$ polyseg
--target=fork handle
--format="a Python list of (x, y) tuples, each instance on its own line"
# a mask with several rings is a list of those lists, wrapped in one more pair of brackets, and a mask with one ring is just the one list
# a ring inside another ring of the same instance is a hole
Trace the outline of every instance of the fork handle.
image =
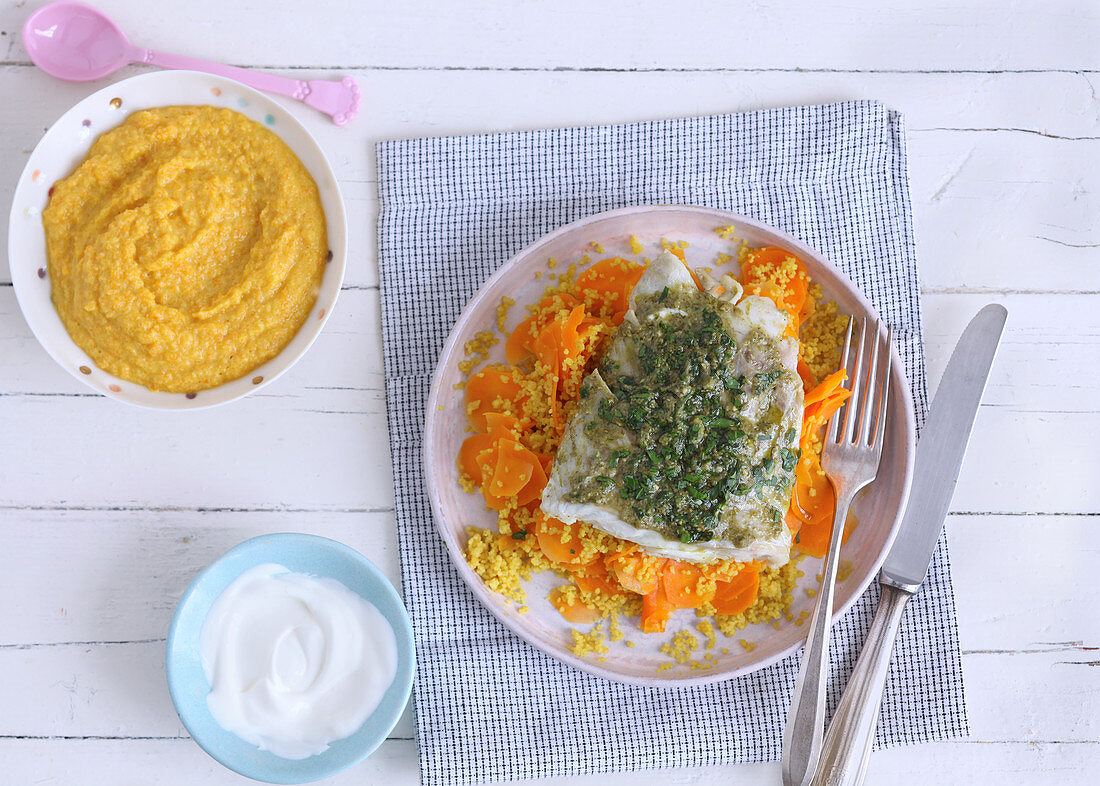
[(911, 593), (882, 583), (879, 605), (865, 641), (863, 649), (826, 735), (817, 772), (811, 786), (857, 786), (863, 782), (875, 735), (886, 677), (903, 611)]
[(849, 509), (856, 492), (863, 486), (842, 486), (836, 488), (836, 504), (834, 522), (829, 548), (825, 558), (817, 603), (811, 616), (809, 629), (784, 733), (782, 763), (783, 786), (806, 786), (814, 775), (822, 746), (826, 690), (828, 679), (828, 657), (836, 573), (842, 536)]

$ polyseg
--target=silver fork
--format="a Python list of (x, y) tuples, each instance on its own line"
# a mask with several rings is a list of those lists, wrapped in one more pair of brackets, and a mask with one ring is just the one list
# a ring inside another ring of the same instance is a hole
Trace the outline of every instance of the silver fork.
[[(892, 332), (888, 330), (884, 342), (880, 337), (881, 322), (876, 321), (870, 341), (873, 345), (869, 364), (864, 364), (867, 341), (867, 319), (862, 317), (858, 322), (857, 357), (848, 387), (852, 395), (831, 418), (823, 447), (822, 466), (834, 489), (836, 498), (835, 518), (822, 576), (788, 716), (783, 742), (782, 771), (784, 786), (806, 786), (814, 776), (822, 746), (825, 700), (828, 672), (828, 655), (835, 583), (842, 537), (850, 506), (856, 493), (876, 477), (882, 451), (889, 388)], [(842, 357), (846, 368), (852, 367), (849, 361), (856, 318), (849, 320)], [(880, 349), (885, 358), (884, 368), (880, 368)]]

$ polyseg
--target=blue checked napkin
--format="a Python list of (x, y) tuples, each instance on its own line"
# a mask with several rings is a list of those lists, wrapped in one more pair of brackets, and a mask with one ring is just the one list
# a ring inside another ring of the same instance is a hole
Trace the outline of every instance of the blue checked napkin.
[[(424, 784), (446, 786), (546, 776), (774, 760), (780, 757), (783, 726), (799, 663), (795, 656), (739, 679), (700, 688), (650, 689), (620, 685), (574, 670), (528, 646), (482, 608), (454, 571), (429, 509), (420, 455), (426, 396), (439, 351), (464, 305), (493, 271), (516, 252), (549, 231), (598, 211), (643, 204), (693, 204), (739, 212), (775, 225), (816, 248), (847, 273), (893, 326), (920, 422), (927, 404), (919, 298), (902, 118), (876, 102), (854, 102), (635, 124), (387, 142), (377, 146), (380, 206), (378, 231), (387, 398), (405, 601), (413, 621), (419, 668), (415, 689), (416, 733)], [(941, 540), (927, 582), (907, 608), (883, 702), (878, 744), (895, 746), (968, 734), (954, 600), (946, 542)], [(878, 601), (876, 583), (834, 627), (831, 659), (830, 712), (851, 671)]]

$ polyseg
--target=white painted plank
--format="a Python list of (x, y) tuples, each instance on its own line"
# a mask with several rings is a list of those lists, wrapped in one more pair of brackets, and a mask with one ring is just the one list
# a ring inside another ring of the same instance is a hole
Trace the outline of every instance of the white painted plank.
[[(111, 513), (70, 512), (61, 517), (38, 513), (7, 534), (11, 547), (0, 564), (0, 571), (17, 591), (0, 622), (0, 630), (14, 632), (0, 648), (0, 670), (9, 688), (0, 694), (0, 735), (173, 737), (182, 733), (169, 701), (163, 679), (163, 637), (176, 597), (200, 568), (239, 540), (264, 532), (295, 528), (341, 539), (377, 561), (387, 574), (396, 578), (397, 558), (389, 516), (314, 514), (307, 517), (269, 513)], [(1097, 551), (1086, 544), (1093, 517), (953, 516), (950, 526), (973, 741), (1100, 741), (1100, 671), (1092, 667), (1100, 640), (1100, 624), (1090, 620), (1088, 604), (1100, 587), (1100, 578), (1084, 579)], [(409, 737), (412, 729), (406, 716), (396, 734)], [(64, 572), (44, 573), (41, 565), (66, 565)], [(1054, 564), (1059, 571), (1036, 570), (1034, 566)], [(1012, 591), (1006, 589), (1005, 575), (1012, 576)], [(1027, 554), (1021, 554), (1020, 543), (1031, 544)]]
[[(164, 640), (139, 643), (51, 645), (22, 648), (0, 648), (0, 665), (11, 678), (10, 688), (0, 695), (0, 736), (178, 737), (187, 735), (172, 706), (164, 674)], [(393, 737), (411, 738), (413, 731), (410, 708), (394, 728)]]
[[(869, 98), (883, 100), (905, 113), (910, 127), (910, 171), (924, 286), (937, 290), (982, 287), (998, 290), (1100, 290), (1100, 271), (1093, 261), (1100, 234), (1096, 193), (1100, 193), (1100, 109), (1090, 74), (1048, 73), (1039, 74), (707, 73), (360, 71), (355, 73), (369, 99), (365, 113), (347, 128), (338, 128), (307, 108), (297, 112), (328, 154), (344, 192), (350, 220), (348, 285), (377, 285), (374, 221), (377, 213), (373, 144), (383, 139), (616, 122), (749, 110), (783, 105)], [(60, 83), (28, 67), (0, 67), (0, 102), (9, 109), (0, 115), (0, 170), (19, 173), (44, 129), (70, 106), (97, 86)], [(6, 246), (6, 220), (0, 223), (0, 244)], [(0, 281), (11, 281), (6, 268), (0, 265)], [(33, 103), (23, 100), (29, 90), (37, 96)]]
[[(164, 641), (138, 643), (55, 645), (0, 649), (0, 667), (9, 687), (0, 695), (0, 736), (82, 736), (172, 737), (184, 734), (172, 707), (163, 673)], [(1100, 670), (1088, 664), (1096, 658), (1071, 648), (1054, 647), (1027, 652), (971, 651), (962, 655), (971, 722), (972, 740), (992, 742), (1037, 741), (1100, 742)], [(407, 716), (394, 735), (410, 737), (412, 727)]]
[(971, 516), (951, 515), (947, 524), (962, 650), (973, 653), (1018, 652), (1028, 655), (1040, 651), (1059, 652), (1061, 661), (1100, 661), (1100, 619), (1094, 614), (1095, 598), (1100, 597), (1100, 575), (1094, 570), (1100, 549), (1095, 542), (1097, 516)]
[[(378, 139), (639, 120), (858, 98), (879, 98), (906, 113), (910, 128), (910, 167), (925, 299), (929, 365), (934, 386), (962, 324), (987, 299), (1005, 300), (1011, 320), (955, 500), (956, 511), (1100, 512), (1100, 462), (1090, 442), (1097, 433), (1097, 298), (1000, 293), (1099, 291), (1100, 102), (1095, 91), (1100, 14), (1081, 0), (1005, 5), (983, 0), (953, 4), (767, 0), (751, 4), (606, 2), (523, 3), (483, 0), (462, 4), (320, 1), (305, 15), (249, 0), (201, 1), (171, 11), (125, 0), (98, 0), (140, 43), (236, 63), (289, 67), (298, 76), (332, 77), (315, 66), (353, 67), (367, 97), (367, 110), (349, 129), (337, 129), (307, 109), (299, 113), (333, 161), (347, 199), (352, 231), (348, 285), (376, 286), (374, 144)], [(150, 417), (83, 393), (34, 343), (16, 310), (9, 287), (0, 286), (0, 433), (24, 450), (0, 453), (0, 538), (0, 570), (19, 597), (0, 611), (0, 643), (158, 639), (177, 593), (200, 566), (234, 542), (260, 532), (291, 528), (328, 534), (359, 547), (394, 577), (396, 564), (379, 352), (377, 293), (346, 292), (319, 345), (270, 393), (216, 412), (181, 418)], [(953, 516), (949, 524), (975, 742), (918, 746), (875, 754), (868, 784), (1094, 784), (1100, 776), (1097, 683), (1092, 666), (1100, 634), (1089, 600), (1097, 592), (1091, 516)], [(0, 734), (137, 727), (180, 733), (163, 690), (159, 640), (142, 644), (0, 650), (8, 690), (0, 691)], [(83, 783), (242, 783), (185, 740), (0, 739), (5, 781)], [(45, 127), (79, 98), (102, 85), (59, 84), (28, 68), (15, 34), (33, 3), (6, 1), (0, 7), (0, 166), (13, 179)], [(776, 783), (776, 764), (601, 776), (570, 780), (581, 785)], [(397, 739), (334, 782), (418, 783), (414, 744)], [(162, 508), (209, 506), (310, 509), (211, 513)], [(25, 505), (139, 508), (133, 511), (13, 509)], [(286, 456), (319, 456), (306, 472), (288, 473)], [(1060, 72), (999, 73), (1053, 67)], [(962, 68), (984, 73), (928, 73)]]
[[(192, 786), (198, 782), (210, 786), (237, 786), (254, 783), (225, 769), (206, 756), (191, 740), (12, 739), (0, 737), (0, 758), (5, 764), (5, 774), (12, 783), (63, 784), (67, 786), (99, 786), (106, 781), (121, 786), (143, 786), (152, 780), (161, 786)], [(1060, 786), (1094, 786), (1100, 767), (1100, 744), (1057, 742), (1019, 743), (950, 742), (890, 749), (872, 754), (866, 786), (972, 786), (976, 784), (1005, 783), (1014, 786), (1036, 786), (1056, 783)], [(779, 781), (779, 764), (773, 763), (605, 774), (571, 778), (546, 778), (524, 781), (532, 786), (725, 786), (734, 783), (745, 786), (772, 786)], [(324, 782), (336, 786), (383, 782), (395, 786), (416, 786), (420, 783), (414, 742), (410, 740), (389, 740), (364, 762)]]
[[(672, 6), (666, 2), (560, 0), (518, 3), (490, 0), (457, 4), (417, 0), (399, 3), (373, 0), (359, 4), (327, 0), (310, 3), (308, 14), (293, 6), (273, 6), (260, 0), (196, 0), (167, 13), (153, 5), (115, 0), (101, 0), (100, 6), (112, 15), (138, 45), (224, 62), (271, 65), (320, 65), (336, 68), (378, 66), (393, 68), (455, 67), (651, 69), (655, 68), (954, 69), (1086, 69), (1100, 66), (1094, 43), (1100, 36), (1100, 21), (1093, 7), (1075, 0), (1016, 2), (1010, 14), (995, 0), (972, 0), (948, 4), (924, 1), (901, 6), (865, 0), (829, 0), (808, 4), (769, 0), (745, 4), (684, 0)], [(8, 34), (4, 60), (26, 61), (16, 34), (29, 10), (20, 2), (6, 4), (0, 16), (0, 28)]]
[(263, 534), (287, 531), (321, 535), (345, 543), (376, 563), (400, 592), (396, 528), (392, 513), (270, 512), (199, 512), (170, 510), (107, 511), (3, 511), (0, 527), (6, 547), (0, 550), (0, 571), (12, 597), (0, 613), (0, 647), (75, 642), (116, 642), (164, 639), (172, 613), (181, 593), (202, 569), (241, 541)]
[[(3, 782), (14, 784), (63, 784), (67, 786), (146, 786), (152, 782), (162, 786), (248, 786), (257, 782), (235, 774), (210, 758), (188, 738), (166, 740), (36, 739), (0, 738), (0, 759), (4, 764)], [(328, 786), (360, 786), (365, 783), (384, 783), (388, 786), (419, 786), (418, 769), (414, 743), (410, 740), (389, 740), (365, 761), (323, 782)]]
[[(340, 295), (322, 334), (298, 364), (273, 385), (248, 398), (295, 395), (309, 397), (297, 405), (299, 409), (328, 411), (349, 410), (364, 414), (376, 414), (385, 412), (382, 350), (378, 291), (371, 289), (345, 289)], [(0, 286), (0, 394), (89, 396), (100, 397), (66, 372), (40, 347), (22, 316), (12, 286)], [(344, 399), (324, 399), (342, 392)], [(126, 414), (134, 414), (136, 410), (126, 407)], [(319, 400), (315, 391), (323, 391)]]
[[(0, 397), (0, 431), (14, 444), (26, 445), (27, 452), (7, 450), (0, 453), (0, 473), (19, 480), (0, 489), (0, 505), (70, 506), (386, 509), (392, 508), (392, 474), (387, 446), (376, 290), (344, 292), (326, 330), (300, 364), (265, 390), (230, 406), (188, 413), (164, 413), (124, 406), (103, 397), (81, 395), (88, 392), (28, 339), (28, 329), (17, 312), (11, 287), (0, 287), (0, 347), (14, 347), (0, 355), (0, 379), (8, 391), (33, 395)], [(60, 399), (38, 393), (59, 393), (76, 396)]]
[[(90, 510), (5, 511), (1, 520), (6, 549), (0, 550), (0, 575), (6, 576), (12, 599), (0, 612), (0, 647), (73, 642), (121, 642), (163, 639), (173, 608), (184, 588), (202, 568), (240, 541), (257, 535), (280, 531), (299, 531), (331, 537), (354, 547), (377, 564), (396, 586), (400, 587), (398, 553), (392, 512), (363, 513), (251, 511), (203, 513), (177, 510), (94, 511)], [(963, 650), (1025, 652), (1066, 648), (1065, 642), (1080, 641), (1082, 647), (1100, 646), (1100, 622), (1091, 613), (1091, 599), (1100, 594), (1100, 577), (1089, 571), (1098, 550), (1092, 545), (1095, 516), (954, 515), (948, 521)], [(1060, 571), (1035, 570), (1034, 565), (1058, 565)], [(1004, 590), (1005, 575), (1012, 576), (1013, 593)], [(1085, 655), (1066, 654), (1065, 660), (1089, 659)]]
[(1067, 512), (1084, 513), (1100, 511), (1100, 489), (1094, 481), (1100, 474), (1100, 457), (1094, 445), (1100, 426), (1097, 405), (1100, 382), (1094, 363), (1100, 352), (1100, 296), (984, 295), (925, 295), (925, 341), (929, 372), (929, 391), (934, 392), (959, 335), (976, 312), (988, 302), (1002, 302), (1009, 311), (1008, 323), (976, 421), (952, 505), (955, 511), (1038, 512)]
[[(387, 509), (392, 506), (392, 478), (387, 448), (376, 290), (345, 290), (325, 332), (299, 365), (267, 390), (226, 408), (176, 415), (141, 411), (98, 397), (86, 397), (84, 387), (64, 373), (33, 341), (17, 310), (11, 288), (0, 287), (0, 362), (0, 395), (0, 421), (0, 426), (15, 444), (34, 446), (34, 456), (50, 456), (49, 462), (30, 460), (20, 451), (0, 452), (0, 474), (21, 481), (0, 487), (0, 506), (71, 506)], [(1092, 445), (1100, 423), (1096, 402), (1100, 386), (1093, 359), (1100, 348), (1100, 296), (996, 295), (1011, 310), (1007, 333), (975, 431), (953, 510), (980, 512), (1086, 512), (1100, 510), (1100, 488), (1087, 478), (1100, 476), (1100, 457)], [(992, 295), (933, 294), (926, 297), (927, 349), (933, 387), (965, 323)], [(63, 407), (53, 395), (66, 394)]]

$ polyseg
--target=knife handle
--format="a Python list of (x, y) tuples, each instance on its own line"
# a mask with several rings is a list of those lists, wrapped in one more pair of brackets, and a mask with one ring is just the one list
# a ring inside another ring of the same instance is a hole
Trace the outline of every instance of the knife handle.
[(877, 725), (883, 691), (896, 637), (905, 605), (913, 593), (882, 583), (879, 604), (859, 658), (826, 734), (817, 770), (810, 786), (858, 786), (863, 783)]

